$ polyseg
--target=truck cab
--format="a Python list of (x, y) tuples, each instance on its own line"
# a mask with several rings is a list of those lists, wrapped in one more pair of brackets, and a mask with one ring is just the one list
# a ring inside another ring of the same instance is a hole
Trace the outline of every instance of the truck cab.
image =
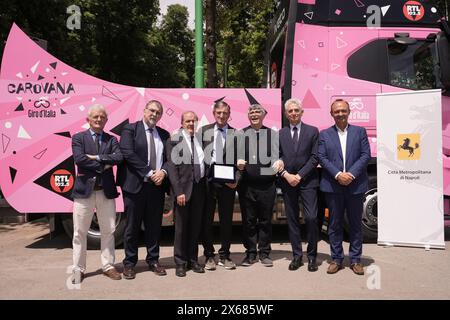
[(281, 88), (283, 102), (292, 97), (301, 99), (305, 112), (302, 120), (322, 130), (332, 125), (333, 121), (329, 114), (331, 102), (338, 98), (349, 101), (351, 111), (349, 122), (366, 128), (373, 158), (368, 168), (370, 189), (366, 194), (363, 217), (364, 240), (375, 240), (377, 235), (376, 147), (377, 142), (376, 121), (376, 95), (380, 93), (442, 88), (443, 161), (445, 206), (445, 225), (450, 226), (449, 206), (450, 186), (450, 65), (449, 47), (450, 31), (447, 21), (442, 20), (437, 8), (429, 1), (406, 1), (286, 0), (279, 2), (277, 11), (272, 21), (267, 45), (265, 79), (267, 86)]

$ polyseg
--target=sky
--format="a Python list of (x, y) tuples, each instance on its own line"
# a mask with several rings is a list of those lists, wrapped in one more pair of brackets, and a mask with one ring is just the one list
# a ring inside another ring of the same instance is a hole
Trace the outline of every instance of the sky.
[(160, 4), (161, 14), (166, 14), (167, 10), (167, 6), (174, 4), (180, 4), (185, 6), (188, 7), (189, 15), (189, 27), (194, 30), (195, 24), (194, 26), (195, 6), (195, 0), (159, 0)]

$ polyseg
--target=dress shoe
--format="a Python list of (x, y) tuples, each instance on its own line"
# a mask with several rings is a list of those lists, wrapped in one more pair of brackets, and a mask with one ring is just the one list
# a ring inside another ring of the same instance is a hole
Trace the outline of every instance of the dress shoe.
[(177, 265), (176, 268), (176, 276), (181, 277), (185, 277), (186, 275), (186, 268), (182, 263), (181, 265)]
[(167, 275), (167, 273), (164, 267), (163, 267), (157, 262), (149, 264), (149, 270), (153, 272), (157, 275), (159, 276), (163, 276)]
[(78, 270), (74, 271), (73, 270), (72, 283), (73, 284), (79, 284), (83, 281), (85, 277), (84, 273)]
[(308, 259), (308, 271), (310, 272), (314, 272), (318, 270), (317, 263), (316, 264), (316, 259)]
[(363, 267), (361, 263), (352, 263), (350, 267), (355, 274), (360, 275), (364, 275), (364, 271)]
[(124, 278), (128, 280), (133, 279), (135, 278), (136, 274), (133, 266), (124, 266), (123, 275)]
[(189, 268), (191, 270), (196, 273), (203, 273), (205, 272), (204, 267), (197, 262), (191, 262)]
[(119, 272), (113, 267), (113, 268), (108, 269), (108, 270), (103, 272), (103, 274), (113, 280), (121, 280), (122, 278)]
[(334, 274), (338, 272), (339, 270), (343, 269), (343, 268), (342, 264), (338, 264), (337, 262), (333, 261), (332, 261), (329, 266), (327, 270), (327, 273), (330, 274)]
[(288, 269), (291, 271), (294, 271), (298, 269), (303, 265), (302, 258), (300, 257), (294, 257), (294, 258), (289, 265)]

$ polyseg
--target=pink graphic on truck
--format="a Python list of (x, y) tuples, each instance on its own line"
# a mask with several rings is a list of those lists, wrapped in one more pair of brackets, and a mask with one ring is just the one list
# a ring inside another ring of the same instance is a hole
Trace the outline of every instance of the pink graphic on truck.
[[(75, 133), (88, 129), (86, 119), (88, 108), (94, 104), (101, 104), (106, 107), (109, 115), (105, 130), (120, 138), (121, 129), (125, 124), (139, 120), (146, 102), (152, 99), (158, 100), (163, 104), (164, 114), (159, 125), (171, 132), (180, 127), (181, 112), (192, 109), (199, 115), (199, 127), (213, 121), (212, 106), (216, 100), (225, 100), (232, 108), (230, 124), (236, 128), (242, 128), (248, 125), (247, 109), (250, 104), (257, 102), (264, 106), (268, 112), (265, 122), (268, 127), (280, 129), (281, 123), (281, 94), (279, 89), (153, 89), (132, 87), (108, 82), (88, 75), (78, 71), (52, 56), (42, 49), (15, 25), (13, 25), (6, 44), (2, 62), (0, 80), (0, 126), (1, 142), (0, 163), (0, 187), (8, 203), (20, 212), (71, 212), (73, 203), (70, 196), (74, 182), (75, 172), (71, 147), (71, 138)], [(123, 209), (122, 197), (117, 199), (117, 209), (120, 213)]]

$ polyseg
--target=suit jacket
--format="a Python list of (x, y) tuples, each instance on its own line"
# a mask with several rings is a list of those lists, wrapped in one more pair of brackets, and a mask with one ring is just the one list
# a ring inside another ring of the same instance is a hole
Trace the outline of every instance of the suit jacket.
[[(283, 161), (285, 170), (291, 174), (299, 174), (302, 179), (299, 185), (300, 189), (315, 188), (319, 186), (319, 181), (317, 169), (317, 166), (319, 162), (317, 153), (318, 149), (318, 142), (319, 132), (317, 128), (306, 124), (302, 122), (299, 138), (297, 152), (293, 146), (293, 139), (291, 135), (291, 131), (290, 126), (282, 128), (279, 133), (280, 145), (280, 157)], [(283, 185), (289, 186), (283, 178)]]
[[(216, 123), (212, 123), (204, 126), (199, 129), (198, 133), (200, 136), (202, 145), (205, 152), (205, 176), (209, 179), (207, 180), (212, 180), (212, 163), (211, 163), (213, 147), (215, 142), (214, 127)], [(237, 168), (238, 139), (239, 132), (232, 127), (228, 125), (228, 127), (226, 139), (226, 143), (224, 147), (223, 158), (223, 163), (229, 164), (233, 164), (236, 168), (235, 179), (237, 183), (241, 178), (241, 172)], [(227, 155), (233, 155), (232, 163), (226, 163)]]
[[(119, 167), (117, 180), (123, 191), (134, 194), (138, 193), (142, 188), (145, 177), (151, 169), (148, 163), (148, 147), (145, 129), (142, 120), (126, 125), (122, 130), (120, 142), (120, 148), (124, 158), (124, 162)], [(164, 149), (162, 154), (163, 160), (163, 164), (161, 169), (167, 170), (167, 156), (165, 148), (166, 142), (170, 136), (168, 132), (160, 127), (156, 126), (156, 129), (162, 141)], [(168, 188), (168, 182), (165, 178), (162, 186), (166, 189)]]
[(100, 148), (98, 153), (100, 161), (89, 159), (86, 154), (97, 155), (97, 148), (91, 134), (90, 129), (76, 134), (72, 138), (72, 148), (74, 160), (78, 169), (74, 187), (72, 194), (72, 198), (89, 198), (93, 190), (97, 177), (101, 175), (103, 190), (106, 198), (111, 199), (117, 198), (119, 194), (117, 191), (112, 168), (104, 169), (105, 165), (116, 165), (122, 162), (123, 158), (119, 146), (117, 139), (105, 132), (103, 132)]
[(337, 193), (361, 194), (368, 190), (368, 184), (367, 165), (371, 158), (370, 147), (367, 135), (365, 128), (348, 124), (346, 151), (346, 171), (351, 173), (356, 178), (347, 186), (343, 186), (338, 183), (335, 177), (338, 172), (343, 170), (343, 159), (341, 146), (336, 126), (333, 126), (320, 132), (319, 139), (318, 155), (320, 164), (323, 168), (322, 172), (322, 176), (320, 184), (320, 190), (324, 192)]
[[(166, 144), (167, 154), (169, 155), (167, 164), (168, 173), (172, 191), (175, 200), (180, 195), (185, 194), (186, 201), (189, 201), (191, 197), (194, 181), (194, 169), (191, 163), (191, 155), (188, 143), (184, 138), (182, 132), (182, 128), (178, 132), (173, 135), (171, 139), (167, 140)], [(196, 134), (198, 141), (201, 142), (199, 134)], [(181, 158), (184, 161), (180, 161)], [(205, 174), (206, 172), (206, 166), (205, 168)], [(202, 208), (198, 209), (202, 211)]]

